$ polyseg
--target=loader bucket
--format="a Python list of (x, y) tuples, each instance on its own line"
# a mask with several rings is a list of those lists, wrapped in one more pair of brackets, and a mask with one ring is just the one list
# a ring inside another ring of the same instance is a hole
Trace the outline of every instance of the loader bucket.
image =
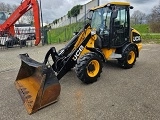
[(37, 62), (29, 57), (28, 54), (20, 54), (20, 56), (22, 63), (18, 74), (15, 83), (16, 89), (17, 89), (21, 97), (26, 108), (28, 113), (31, 114), (48, 105), (57, 101), (57, 99), (60, 94), (60, 92), (61, 88), (58, 80), (53, 70), (49, 67), (44, 64)]

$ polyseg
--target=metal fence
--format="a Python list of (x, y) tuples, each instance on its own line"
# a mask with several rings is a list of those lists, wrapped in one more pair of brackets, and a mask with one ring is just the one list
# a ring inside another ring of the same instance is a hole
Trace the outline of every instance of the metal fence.
[(65, 42), (69, 40), (73, 37), (73, 33), (75, 32), (79, 32), (79, 30), (83, 28), (87, 23), (91, 23), (90, 22), (87, 18), (86, 20), (86, 16), (88, 16), (89, 13), (88, 13), (80, 19), (76, 21), (78, 22), (72, 24), (61, 27), (60, 27), (53, 29), (49, 30), (47, 33), (47, 43), (50, 44), (56, 43)]

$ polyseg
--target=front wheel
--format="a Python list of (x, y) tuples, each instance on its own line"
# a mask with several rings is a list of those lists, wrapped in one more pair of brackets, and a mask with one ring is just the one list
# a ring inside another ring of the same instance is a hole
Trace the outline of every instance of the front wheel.
[(137, 54), (136, 50), (137, 49), (133, 46), (126, 48), (126, 50), (124, 51), (122, 59), (118, 59), (118, 62), (121, 67), (127, 69), (132, 68), (136, 61)]
[(101, 57), (96, 53), (92, 52), (90, 52), (86, 54), (80, 58), (77, 62), (75, 72), (76, 70), (77, 76), (82, 82), (83, 82), (87, 84), (97, 81), (98, 76), (99, 78), (102, 71), (102, 68), (103, 66)]

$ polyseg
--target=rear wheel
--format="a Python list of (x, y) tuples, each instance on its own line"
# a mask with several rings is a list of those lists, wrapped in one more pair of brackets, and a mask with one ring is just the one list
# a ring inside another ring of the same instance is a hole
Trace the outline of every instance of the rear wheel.
[(126, 48), (125, 52), (124, 50), (123, 58), (122, 59), (118, 59), (118, 62), (121, 67), (127, 69), (132, 68), (136, 61), (137, 53), (136, 52), (136, 48), (133, 46)]
[(103, 67), (101, 58), (97, 53), (91, 52), (89, 53), (88, 53), (83, 56), (77, 61), (76, 67), (75, 71), (76, 69), (77, 76), (81, 81), (88, 84), (97, 81), (97, 78), (101, 76), (100, 75), (102, 71), (102, 67)]

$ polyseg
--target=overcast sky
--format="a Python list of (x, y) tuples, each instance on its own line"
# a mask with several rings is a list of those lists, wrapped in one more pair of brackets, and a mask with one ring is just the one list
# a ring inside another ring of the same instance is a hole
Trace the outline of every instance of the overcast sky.
[[(91, 0), (41, 0), (42, 4), (43, 18), (45, 22), (52, 22), (54, 19), (59, 18), (67, 14), (68, 11), (74, 6), (80, 4), (82, 5), (90, 1)], [(140, 10), (140, 11), (145, 13), (147, 14), (151, 12), (151, 10), (154, 6), (159, 4), (160, 0), (153, 0), (155, 1), (149, 0), (115, 0), (118, 1), (126, 1), (130, 2), (133, 7), (134, 5), (134, 10), (133, 8), (132, 12), (136, 10)], [(19, 5), (22, 0), (1, 0), (1, 2), (2, 2), (10, 4), (14, 4)], [(116, 1), (114, 0), (100, 0), (100, 5), (103, 4), (104, 4), (110, 1)]]

